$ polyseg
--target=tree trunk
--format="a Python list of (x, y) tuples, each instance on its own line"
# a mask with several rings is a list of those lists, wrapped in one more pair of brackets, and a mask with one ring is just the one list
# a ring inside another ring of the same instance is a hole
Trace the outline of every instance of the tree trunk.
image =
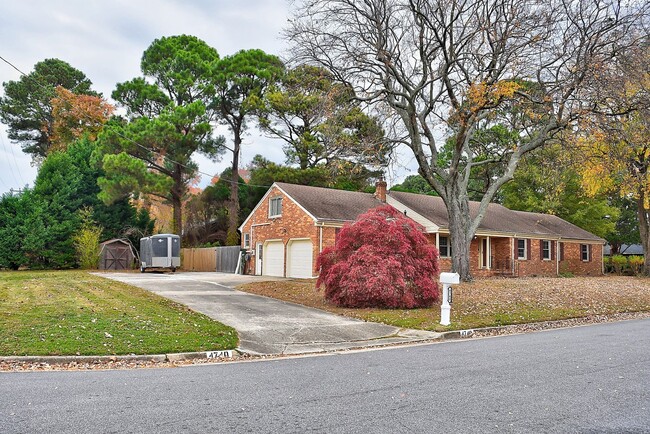
[(458, 273), (463, 281), (472, 281), (470, 266), (470, 247), (474, 234), (470, 233), (471, 219), (469, 209), (469, 202), (466, 195), (463, 198), (456, 189), (452, 188), (448, 192), (446, 200), (452, 249), (452, 271)]
[(650, 226), (649, 210), (645, 206), (645, 192), (641, 189), (640, 189), (637, 201), (637, 209), (639, 224), (639, 230), (644, 256), (643, 274), (647, 276), (650, 275), (650, 253), (649, 249), (650, 245)]
[(239, 245), (239, 237), (237, 232), (239, 219), (239, 183), (238, 185), (239, 175), (238, 171), (239, 163), (239, 159), (241, 140), (240, 129), (234, 129), (234, 141), (232, 167), (232, 180), (230, 188), (231, 192), (228, 210), (228, 230), (226, 244), (229, 245)]
[(173, 213), (172, 229), (174, 234), (182, 236), (182, 202), (183, 192), (182, 169), (180, 165), (176, 166), (172, 177), (174, 181), (171, 192), (171, 198)]

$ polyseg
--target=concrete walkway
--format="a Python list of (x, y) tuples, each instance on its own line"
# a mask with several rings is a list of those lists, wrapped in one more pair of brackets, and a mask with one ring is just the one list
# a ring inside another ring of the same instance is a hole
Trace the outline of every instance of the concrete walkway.
[(382, 324), (361, 321), (332, 314), (319, 310), (235, 290), (235, 286), (245, 283), (272, 280), (268, 277), (234, 275), (225, 273), (184, 272), (180, 273), (158, 273), (148, 272), (144, 274), (134, 273), (95, 273), (100, 276), (142, 288), (183, 304), (237, 330), (240, 337), (240, 351), (251, 354), (299, 354), (368, 347), (399, 343), (409, 343), (439, 338), (439, 333), (399, 328)]

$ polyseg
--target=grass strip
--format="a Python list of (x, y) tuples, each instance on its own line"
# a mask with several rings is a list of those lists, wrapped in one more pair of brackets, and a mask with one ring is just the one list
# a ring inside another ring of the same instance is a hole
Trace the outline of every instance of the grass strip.
[(215, 321), (184, 306), (141, 289), (79, 271), (22, 271), (18, 272), (0, 272), (0, 356), (19, 355), (91, 355), (154, 354), (229, 349), (237, 347), (238, 337), (234, 329)]

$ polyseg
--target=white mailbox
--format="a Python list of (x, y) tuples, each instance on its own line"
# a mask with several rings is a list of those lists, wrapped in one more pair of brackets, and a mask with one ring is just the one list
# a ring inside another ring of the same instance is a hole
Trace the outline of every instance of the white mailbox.
[(444, 272), (440, 274), (440, 282), (443, 284), (459, 284), (460, 282), (460, 277), (458, 273), (456, 273)]
[(441, 319), (440, 324), (445, 326), (450, 324), (451, 296), (451, 285), (460, 283), (460, 277), (458, 273), (452, 273), (444, 272), (440, 274), (440, 281), (443, 285), (442, 296), (443, 294), (443, 300), (441, 306)]

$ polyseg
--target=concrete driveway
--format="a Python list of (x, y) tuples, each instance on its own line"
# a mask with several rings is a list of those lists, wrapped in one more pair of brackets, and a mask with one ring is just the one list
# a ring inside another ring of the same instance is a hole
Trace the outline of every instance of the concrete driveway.
[(148, 272), (143, 274), (129, 273), (95, 273), (100, 276), (142, 288), (185, 305), (237, 330), (240, 337), (240, 351), (251, 354), (299, 354), (376, 346), (398, 343), (410, 343), (439, 337), (439, 333), (399, 328), (382, 324), (361, 321), (332, 314), (319, 310), (239, 291), (233, 288), (244, 283), (273, 280), (268, 277), (246, 276), (223, 273), (184, 272), (180, 273), (156, 273)]

